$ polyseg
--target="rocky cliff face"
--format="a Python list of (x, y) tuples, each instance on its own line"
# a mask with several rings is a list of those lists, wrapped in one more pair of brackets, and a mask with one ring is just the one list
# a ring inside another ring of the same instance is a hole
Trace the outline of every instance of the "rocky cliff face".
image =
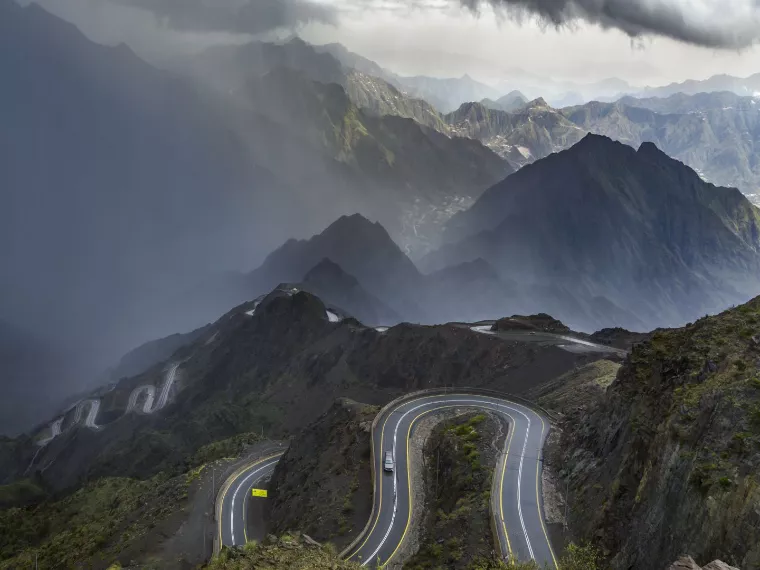
[(294, 437), (288, 450), (276, 467), (271, 484), (270, 530), (277, 534), (290, 530), (299, 529), (319, 541), (330, 541), (340, 548), (345, 547), (361, 531), (371, 512), (373, 491), (370, 467), (370, 427), (379, 409), (342, 398), (334, 403), (329, 410), (316, 421)]
[(559, 456), (570, 491), (571, 525), (582, 537), (597, 540), (610, 556), (612, 569), (648, 570), (687, 551), (699, 559), (721, 559), (742, 568), (756, 568), (760, 563), (760, 487), (757, 474), (760, 467), (760, 297), (749, 303), (714, 317), (706, 317), (681, 329), (655, 331), (651, 338), (637, 345), (598, 405), (568, 415)]

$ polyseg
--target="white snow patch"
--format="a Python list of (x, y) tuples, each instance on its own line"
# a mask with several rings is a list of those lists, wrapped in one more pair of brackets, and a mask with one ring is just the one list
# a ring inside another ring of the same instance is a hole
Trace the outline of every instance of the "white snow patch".
[(254, 307), (250, 311), (246, 311), (245, 314), (249, 316), (254, 316), (255, 312), (257, 308), (260, 303), (260, 301), (256, 301), (254, 304)]
[(329, 322), (340, 322), (340, 317), (335, 313), (331, 311), (327, 310), (326, 312)]
[(482, 325), (478, 326), (475, 326), (471, 327), (471, 331), (472, 330), (479, 333), (492, 335), (496, 334), (491, 329), (492, 325)]
[(388, 331), (389, 329), (389, 327), (385, 326), (378, 326), (380, 327), (375, 327), (375, 329), (377, 332), (384, 333)]

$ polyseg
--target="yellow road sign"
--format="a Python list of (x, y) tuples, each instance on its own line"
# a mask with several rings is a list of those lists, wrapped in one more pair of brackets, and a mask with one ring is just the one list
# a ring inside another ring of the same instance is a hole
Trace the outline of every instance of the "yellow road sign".
[(265, 498), (269, 495), (268, 494), (266, 489), (259, 489), (253, 488), (252, 491), (252, 496), (257, 497), (261, 497)]

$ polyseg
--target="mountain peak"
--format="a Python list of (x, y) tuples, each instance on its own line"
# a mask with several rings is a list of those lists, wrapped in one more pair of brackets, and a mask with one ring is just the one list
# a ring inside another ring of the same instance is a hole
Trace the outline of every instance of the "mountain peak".
[(326, 279), (336, 280), (337, 279), (344, 280), (352, 284), (358, 285), (358, 281), (351, 275), (345, 272), (338, 264), (334, 262), (328, 257), (324, 257), (321, 261), (307, 272), (303, 279), (304, 283), (321, 282)]
[(568, 150), (572, 151), (575, 150), (576, 152), (581, 151), (597, 152), (603, 150), (616, 148), (627, 149), (633, 152), (633, 149), (606, 136), (592, 133), (588, 133), (581, 140)]
[(549, 104), (545, 100), (543, 97), (539, 97), (531, 101), (524, 106), (529, 109), (538, 108), (551, 108)]
[(671, 160), (673, 160), (669, 157), (657, 147), (655, 143), (648, 141), (641, 143), (637, 152), (645, 156), (656, 157), (663, 156)]
[(389, 235), (383, 226), (378, 222), (373, 222), (368, 219), (359, 213), (348, 215), (343, 215), (330, 225), (323, 233), (330, 233), (337, 232), (341, 233), (348, 232), (348, 236), (352, 232), (360, 232), (365, 234), (370, 232), (375, 233), (380, 232), (385, 235), (390, 239)]

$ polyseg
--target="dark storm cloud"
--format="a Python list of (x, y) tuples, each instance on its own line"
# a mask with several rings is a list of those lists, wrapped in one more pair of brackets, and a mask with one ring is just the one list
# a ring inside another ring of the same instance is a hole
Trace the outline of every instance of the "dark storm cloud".
[(657, 35), (694, 45), (716, 48), (744, 48), (757, 43), (760, 38), (760, 0), (459, 0), (461, 4), (475, 11), (483, 4), (487, 3), (512, 15), (536, 15), (546, 22), (558, 26), (584, 21), (618, 29), (633, 37), (645, 35)]
[(119, 3), (148, 10), (154, 14), (165, 26), (182, 31), (216, 31), (257, 34), (280, 28), (293, 28), (312, 21), (327, 23), (336, 23), (336, 13), (332, 8), (307, 0), (114, 0)]

